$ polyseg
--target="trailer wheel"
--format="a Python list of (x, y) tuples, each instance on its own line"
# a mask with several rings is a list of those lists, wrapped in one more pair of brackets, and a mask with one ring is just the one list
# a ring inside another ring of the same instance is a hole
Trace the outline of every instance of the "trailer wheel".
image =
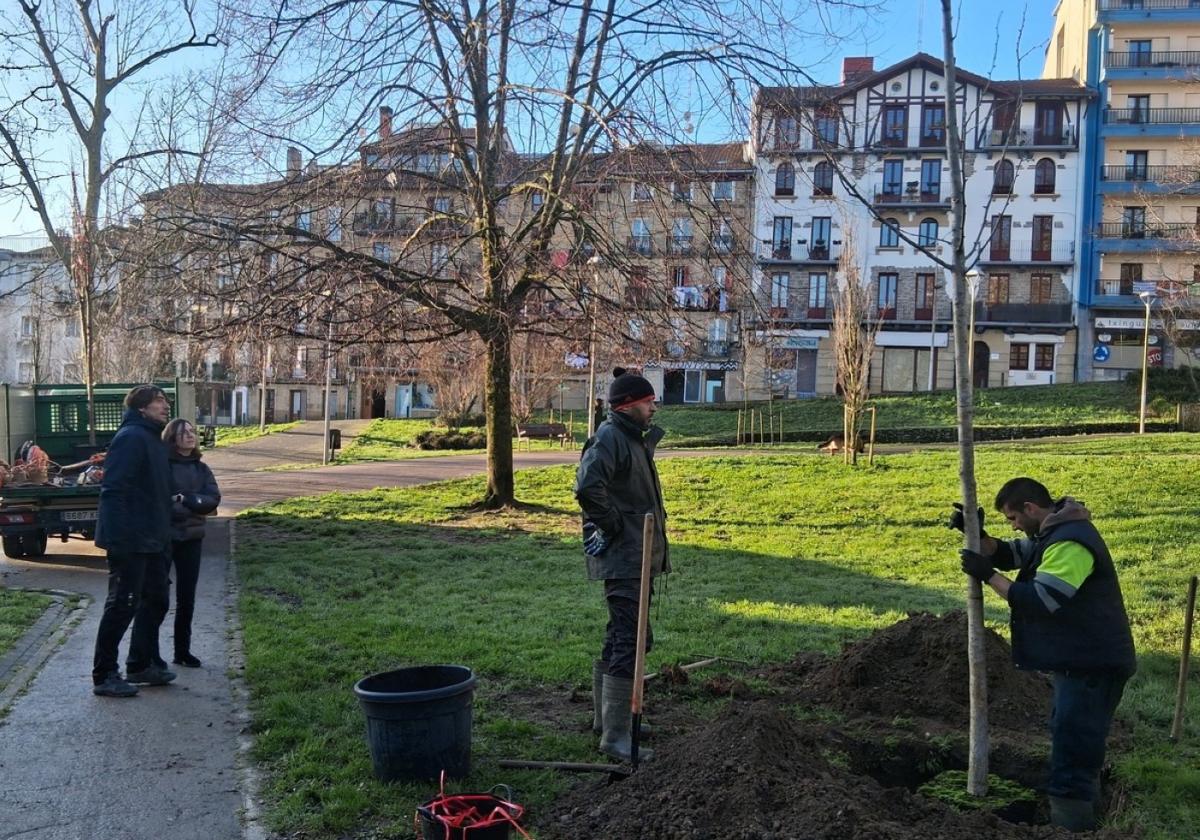
[(45, 555), (48, 541), (48, 536), (46, 530), (40, 530), (33, 533), (24, 534), (21, 540), (25, 557), (41, 557)]
[(3, 552), (8, 558), (19, 559), (24, 557), (24, 550), (23, 539), (19, 536), (3, 536), (2, 541)]

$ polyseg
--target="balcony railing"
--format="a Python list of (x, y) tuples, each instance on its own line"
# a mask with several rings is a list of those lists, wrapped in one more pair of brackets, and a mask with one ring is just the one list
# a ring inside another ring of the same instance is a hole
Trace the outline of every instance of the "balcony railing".
[(789, 242), (770, 242), (768, 243), (762, 243), (759, 248), (758, 256), (760, 260), (793, 261), (793, 251), (795, 251), (797, 260), (802, 249), (794, 248)]
[(1023, 128), (993, 129), (988, 132), (982, 145), (986, 148), (996, 148), (1009, 147), (1013, 148), (1032, 147), (1074, 147), (1077, 143), (1077, 130), (1069, 125), (1056, 132), (1047, 131), (1034, 127)]
[(693, 311), (727, 311), (729, 307), (728, 293), (722, 289), (688, 285), (672, 287), (672, 303), (676, 308)]
[(1121, 280), (1101, 279), (1098, 282), (1097, 293), (1103, 296), (1132, 296), (1134, 293), (1134, 286), (1135, 282), (1131, 279), (1127, 280)]
[(976, 322), (1009, 323), (1070, 323), (1072, 319), (1072, 305), (1068, 303), (1020, 303), (990, 304), (982, 302), (975, 304), (975, 314)]
[(1111, 125), (1164, 125), (1179, 124), (1183, 125), (1200, 124), (1200, 108), (1152, 108), (1109, 108), (1104, 110), (1104, 123)]
[(1200, 66), (1200, 51), (1129, 52), (1109, 51), (1106, 58), (1106, 66), (1111, 69), (1140, 68), (1162, 68), (1183, 66), (1188, 67)]
[(934, 191), (919, 190), (915, 188), (902, 192), (892, 191), (876, 192), (874, 203), (888, 205), (914, 205), (949, 204), (949, 199), (940, 194), (940, 185), (938, 190)]
[(1074, 241), (1056, 242), (1045, 244), (1025, 242), (1005, 245), (993, 241), (980, 257), (980, 263), (1043, 263), (1047, 264), (1070, 263), (1074, 261), (1075, 252)]
[(784, 244), (763, 243), (759, 246), (758, 258), (763, 261), (800, 262), (836, 262), (838, 258), (837, 248), (831, 248), (826, 245), (816, 245), (812, 246)]
[(710, 238), (708, 245), (710, 253), (720, 255), (733, 253), (735, 246), (735, 238), (731, 235), (716, 235)]
[(379, 213), (374, 211), (354, 213), (352, 227), (356, 234), (363, 234), (389, 232), (397, 230), (400, 224), (395, 216), (389, 213)]
[(1102, 181), (1129, 181), (1184, 185), (1200, 182), (1200, 168), (1180, 165), (1155, 165), (1151, 166), (1123, 165), (1105, 165), (1102, 170)]
[(710, 340), (701, 341), (701, 352), (706, 356), (712, 358), (727, 358), (731, 355), (732, 347), (732, 343), (727, 340)]
[(1200, 0), (1100, 0), (1100, 11), (1129, 11), (1152, 10), (1200, 9)]
[(647, 235), (636, 235), (628, 237), (627, 242), (627, 248), (629, 253), (642, 256), (653, 256), (653, 241), (651, 236)]
[(693, 251), (694, 237), (690, 236), (673, 235), (666, 238), (666, 243), (667, 253), (673, 255), (690, 255)]
[(1170, 239), (1174, 240), (1193, 239), (1200, 236), (1200, 228), (1195, 224), (1188, 223), (1115, 222), (1098, 224), (1095, 236), (1103, 238), (1138, 239)]

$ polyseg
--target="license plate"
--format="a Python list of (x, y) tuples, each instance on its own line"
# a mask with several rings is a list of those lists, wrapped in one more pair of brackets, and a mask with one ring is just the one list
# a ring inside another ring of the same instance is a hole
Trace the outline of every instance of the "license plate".
[(65, 511), (61, 514), (61, 518), (65, 521), (90, 521), (96, 519), (96, 511)]

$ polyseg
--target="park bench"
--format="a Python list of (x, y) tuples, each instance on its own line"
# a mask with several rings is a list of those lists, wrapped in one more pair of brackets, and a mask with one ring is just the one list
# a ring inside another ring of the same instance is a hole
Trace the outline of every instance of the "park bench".
[(559, 440), (560, 447), (565, 447), (572, 439), (565, 424), (561, 423), (542, 423), (538, 424), (516, 424), (517, 447), (519, 451), (522, 440), (528, 450), (531, 439)]

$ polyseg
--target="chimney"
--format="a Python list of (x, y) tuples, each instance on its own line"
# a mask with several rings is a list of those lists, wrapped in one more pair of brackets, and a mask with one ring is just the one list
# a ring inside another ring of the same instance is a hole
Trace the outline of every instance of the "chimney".
[(853, 83), (873, 73), (874, 69), (873, 64), (875, 59), (868, 57), (843, 57), (842, 79), (841, 83), (844, 85)]
[(393, 113), (391, 108), (387, 106), (379, 106), (379, 140), (386, 140), (390, 138), (392, 134), (392, 119)]
[(302, 167), (300, 150), (294, 146), (287, 147), (287, 177), (295, 177), (299, 175)]

